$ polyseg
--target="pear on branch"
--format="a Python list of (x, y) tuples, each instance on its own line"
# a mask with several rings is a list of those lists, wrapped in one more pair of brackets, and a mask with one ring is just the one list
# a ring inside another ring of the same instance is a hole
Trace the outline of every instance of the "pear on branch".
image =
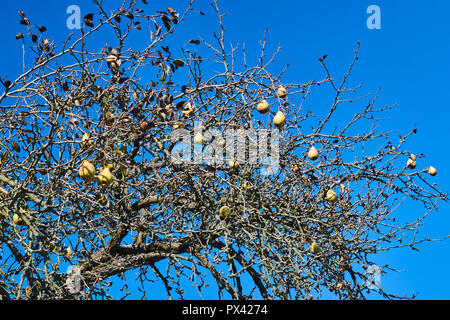
[(125, 150), (127, 149), (123, 148), (123, 146), (120, 148), (116, 148), (118, 147), (114, 148), (114, 149), (117, 155), (120, 157), (124, 154), (124, 150)]
[(65, 255), (67, 258), (71, 258), (73, 256), (73, 252), (70, 246), (68, 246), (65, 251)]
[(89, 161), (85, 160), (83, 160), (81, 165), (79, 169), (79, 175), (85, 182), (89, 182), (93, 180), (95, 176), (95, 168)]
[(230, 168), (234, 168), (237, 167), (238, 163), (236, 161), (232, 160), (231, 159), (228, 163), (228, 164)]
[(182, 112), (183, 115), (187, 116), (191, 116), (194, 112), (194, 108), (192, 104), (188, 102), (184, 105)]
[(279, 98), (283, 98), (287, 96), (287, 92), (286, 88), (282, 87), (284, 86), (279, 86), (277, 90), (277, 95)]
[(410, 169), (414, 169), (416, 166), (417, 165), (415, 160), (414, 160), (410, 158), (409, 158), (407, 162), (407, 167)]
[(433, 166), (430, 166), (428, 172), (431, 176), (435, 176), (437, 173), (436, 167), (435, 169)]
[(19, 214), (14, 213), (13, 218), (13, 222), (17, 225), (23, 226), (26, 225), (26, 224), (23, 218), (18, 215)]
[(273, 119), (273, 122), (275, 126), (279, 128), (279, 129), (283, 127), (286, 121), (286, 118), (283, 112), (282, 111), (278, 111)]
[(110, 168), (104, 168), (99, 174), (97, 178), (99, 183), (101, 186), (106, 187), (110, 185), (112, 181), (112, 175), (109, 169)]
[(121, 65), (122, 61), (115, 55), (113, 54), (109, 54), (106, 59), (109, 66), (113, 69), (118, 69)]
[(268, 102), (265, 99), (258, 103), (256, 110), (257, 109), (260, 113), (264, 114), (268, 112), (270, 108), (270, 106)]
[(117, 56), (110, 54), (112, 55), (107, 56), (107, 62), (110, 63), (115, 62), (117, 60)]
[(194, 143), (199, 144), (203, 144), (204, 140), (204, 137), (202, 133), (200, 132), (199, 132), (195, 135), (194, 139)]
[(317, 150), (314, 146), (312, 146), (309, 151), (308, 154), (309, 159), (313, 160), (317, 160), (319, 156), (319, 154)]
[(230, 208), (227, 206), (222, 206), (219, 211), (219, 217), (223, 220), (229, 217), (231, 213), (230, 212)]
[(311, 253), (316, 254), (320, 253), (321, 252), (321, 248), (319, 244), (318, 243), (314, 241), (315, 242), (311, 243), (310, 248)]
[(330, 190), (327, 191), (326, 196), (326, 200), (329, 202), (333, 203), (337, 201), (338, 199), (337, 195), (335, 191), (330, 189)]

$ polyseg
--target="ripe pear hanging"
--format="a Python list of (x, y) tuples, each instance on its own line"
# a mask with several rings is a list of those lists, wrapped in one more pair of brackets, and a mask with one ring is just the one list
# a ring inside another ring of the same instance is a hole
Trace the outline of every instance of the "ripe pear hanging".
[(72, 257), (73, 253), (73, 251), (72, 251), (70, 246), (68, 246), (65, 252), (65, 256), (68, 258)]
[(318, 243), (314, 241), (310, 246), (310, 249), (311, 253), (316, 254), (320, 253), (321, 252), (321, 248), (319, 244)]
[(275, 126), (279, 128), (279, 129), (283, 127), (286, 121), (286, 118), (282, 111), (278, 111), (274, 118), (273, 117), (273, 122)]
[(326, 196), (326, 200), (332, 203), (336, 202), (338, 200), (337, 195), (334, 190), (331, 189), (327, 191)]
[(184, 106), (182, 113), (183, 115), (188, 116), (192, 115), (194, 112), (194, 107), (191, 103), (187, 102)]
[(279, 98), (283, 98), (287, 96), (287, 91), (283, 86), (279, 86), (277, 90), (277, 95)]
[(411, 169), (414, 169), (416, 166), (416, 161), (410, 158), (409, 158), (407, 162), (407, 167)]
[(230, 210), (228, 206), (222, 206), (219, 211), (219, 216), (222, 220), (228, 218), (230, 215)]
[(435, 169), (433, 166), (430, 166), (428, 172), (431, 176), (435, 176), (437, 173), (436, 167)]
[(198, 132), (195, 136), (194, 139), (194, 143), (199, 144), (203, 144), (204, 140), (204, 136), (200, 133), (202, 132)]
[(238, 164), (236, 161), (232, 160), (230, 160), (229, 163), (228, 162), (230, 168), (235, 168)]
[(107, 62), (110, 63), (115, 62), (117, 59), (118, 58), (114, 55), (111, 55), (107, 56)]
[(112, 181), (112, 175), (109, 169), (110, 168), (104, 168), (99, 174), (97, 178), (101, 186), (106, 187), (110, 185)]
[(17, 225), (18, 225), (22, 226), (26, 224), (24, 220), (19, 215), (15, 213), (13, 216), (13, 222)]
[(85, 182), (89, 182), (92, 181), (95, 176), (95, 168), (89, 161), (85, 160), (83, 160), (81, 165), (79, 169), (79, 175)]
[(308, 155), (309, 159), (313, 160), (317, 160), (319, 155), (319, 154), (316, 148), (314, 147), (315, 146), (311, 147), (308, 153)]
[(259, 103), (258, 104), (256, 109), (261, 113), (264, 114), (268, 112), (270, 108), (269, 104), (265, 99), (263, 100)]

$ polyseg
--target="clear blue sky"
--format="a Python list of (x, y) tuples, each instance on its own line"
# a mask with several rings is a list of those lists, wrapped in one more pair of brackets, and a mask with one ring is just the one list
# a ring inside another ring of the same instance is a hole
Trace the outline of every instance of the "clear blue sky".
[[(373, 92), (381, 86), (381, 102), (388, 104), (399, 103), (384, 124), (386, 130), (396, 130), (400, 133), (407, 133), (416, 125), (419, 133), (411, 138), (407, 147), (417, 153), (425, 153), (427, 163), (432, 163), (438, 170), (438, 174), (434, 179), (444, 191), (449, 191), (450, 167), (450, 150), (448, 146), (450, 128), (448, 124), (450, 93), (448, 82), (450, 49), (448, 15), (450, 8), (450, 1), (387, 0), (383, 1), (370, 0), (337, 1), (331, 0), (288, 1), (251, 0), (246, 1), (220, 1), (222, 10), (228, 14), (224, 19), (227, 30), (227, 41), (236, 44), (245, 44), (249, 59), (256, 58), (264, 30), (268, 29), (267, 39), (272, 50), (280, 43), (284, 48), (278, 58), (279, 67), (288, 62), (290, 66), (284, 80), (288, 82), (302, 82), (320, 78), (323, 74), (316, 58), (328, 53), (327, 63), (336, 77), (342, 77), (351, 59), (358, 39), (361, 43), (360, 59), (353, 75), (353, 83), (363, 83), (363, 92)], [(450, 240), (419, 245), (420, 252), (404, 249), (393, 251), (378, 258), (379, 264), (387, 263), (405, 272), (388, 274), (382, 277), (382, 285), (385, 289), (400, 294), (418, 292), (418, 299), (450, 299), (450, 276), (448, 272), (450, 260)], [(83, 15), (93, 11), (91, 1), (64, 0), (42, 1), (19, 0), (3, 2), (0, 13), (1, 29), (0, 73), (11, 78), (21, 70), (21, 42), (14, 39), (15, 34), (23, 31), (17, 11), (23, 9), (35, 24), (47, 26), (46, 38), (61, 40), (71, 32), (66, 27), (66, 8), (73, 3), (79, 5)], [(215, 29), (217, 18), (213, 13), (207, 0), (199, 0), (195, 7), (205, 12), (206, 16), (193, 15), (180, 30), (179, 36), (188, 39), (200, 34), (205, 37)], [(432, 238), (438, 238), (450, 234), (450, 204), (441, 203), (439, 211), (434, 213), (425, 221), (422, 234)], [(377, 4), (381, 10), (381, 30), (369, 30), (366, 26), (367, 6)], [(161, 10), (168, 7), (179, 8), (182, 1), (149, 0), (150, 5)], [(408, 204), (397, 213), (404, 216), (422, 214), (424, 209), (420, 205)], [(310, 108), (326, 108), (325, 99), (324, 103)]]

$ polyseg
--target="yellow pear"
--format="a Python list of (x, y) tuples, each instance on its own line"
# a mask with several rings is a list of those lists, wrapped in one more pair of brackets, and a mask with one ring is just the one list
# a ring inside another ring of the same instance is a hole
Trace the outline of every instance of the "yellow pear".
[(287, 93), (287, 91), (283, 86), (279, 86), (277, 90), (277, 96), (280, 98), (282, 98), (286, 97)]
[(229, 217), (230, 215), (230, 210), (228, 206), (222, 206), (219, 211), (219, 216), (221, 219), (225, 219)]
[(107, 56), (107, 62), (110, 63), (115, 62), (117, 59), (118, 58), (114, 55), (111, 55)]
[(177, 122), (173, 124), (173, 129), (181, 129), (185, 128), (184, 124), (181, 122)]
[(321, 252), (321, 248), (319, 244), (318, 243), (314, 241), (310, 246), (310, 249), (311, 253), (316, 254), (320, 253)]
[(70, 257), (74, 254), (73, 253), (70, 247), (71, 246), (68, 246), (65, 252), (65, 256), (69, 258)]
[(88, 182), (92, 181), (95, 176), (95, 168), (89, 161), (85, 160), (83, 160), (81, 165), (79, 169), (79, 175), (84, 181)]
[(317, 160), (319, 155), (318, 151), (317, 150), (314, 146), (312, 146), (309, 151), (308, 153), (308, 157), (312, 160)]
[(204, 136), (200, 133), (202, 132), (198, 132), (195, 136), (194, 139), (194, 143), (199, 144), (203, 144), (204, 140)]
[(188, 103), (185, 104), (182, 112), (184, 114), (182, 115), (188, 116), (192, 115), (194, 112), (194, 108), (192, 104), (188, 102)]
[(110, 185), (112, 181), (112, 175), (109, 169), (110, 168), (104, 168), (99, 174), (97, 178), (101, 186), (106, 187)]
[(407, 163), (407, 167), (411, 169), (414, 169), (416, 166), (416, 161), (411, 159), (412, 158), (408, 159)]
[(282, 128), (284, 125), (286, 121), (285, 115), (284, 115), (282, 111), (278, 111), (274, 118), (273, 117), (273, 122), (278, 128)]
[(265, 99), (258, 103), (256, 110), (257, 109), (260, 113), (264, 114), (268, 112), (270, 108), (269, 104)]
[(230, 160), (228, 164), (229, 164), (230, 168), (235, 168), (238, 164), (236, 161), (232, 160)]
[(431, 176), (435, 176), (437, 174), (437, 170), (432, 166), (430, 166), (428, 172)]
[(337, 201), (338, 200), (337, 195), (334, 190), (331, 190), (331, 189), (327, 191), (326, 196), (326, 200), (333, 203)]
[(83, 147), (87, 147), (93, 143), (92, 139), (90, 139), (90, 137), (88, 133), (84, 133), (81, 140), (81, 144)]
[(13, 220), (16, 225), (20, 225), (22, 226), (26, 224), (24, 220), (19, 215), (15, 213), (13, 216)]
[(416, 161), (416, 156), (414, 154), (410, 154), (409, 158), (413, 161)]
[(227, 140), (221, 139), (218, 143), (219, 146), (223, 148), (224, 146), (225, 148), (226, 142), (226, 141)]

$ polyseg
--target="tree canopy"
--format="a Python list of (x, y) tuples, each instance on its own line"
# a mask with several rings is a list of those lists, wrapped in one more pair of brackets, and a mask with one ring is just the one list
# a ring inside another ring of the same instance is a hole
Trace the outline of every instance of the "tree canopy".
[[(129, 0), (112, 12), (96, 1), (98, 11), (84, 16), (80, 29), (63, 41), (45, 38), (46, 28), (32, 24), (32, 13), (18, 12), (24, 31), (15, 37), (29, 49), (23, 59), (33, 63), (14, 80), (0, 74), (4, 90), (0, 95), (1, 206), (0, 211), (0, 296), (4, 299), (80, 299), (111, 298), (108, 290), (111, 279), (124, 285), (120, 294), (126, 296), (139, 286), (143, 297), (152, 298), (149, 288), (155, 279), (162, 283), (169, 299), (183, 298), (185, 278), (201, 293), (215, 289), (219, 298), (311, 299), (326, 291), (342, 299), (364, 299), (372, 290), (387, 298), (397, 297), (370, 283), (373, 258), (380, 252), (407, 246), (412, 248), (429, 239), (417, 237), (423, 219), (437, 207), (438, 200), (448, 200), (448, 194), (440, 191), (433, 181), (436, 169), (403, 146), (416, 129), (401, 134), (384, 131), (380, 123), (393, 106), (377, 103), (378, 94), (361, 94), (359, 85), (349, 85), (349, 79), (359, 57), (359, 43), (355, 49), (346, 74), (340, 77), (328, 69), (326, 55), (316, 61), (324, 77), (304, 83), (283, 83), (285, 69), (274, 72), (271, 66), (279, 51), (267, 52), (265, 38), (258, 61), (247, 61), (238, 48), (229, 49), (219, 5), (213, 2), (219, 20), (212, 43), (200, 37), (173, 49), (171, 42), (175, 32), (189, 16), (204, 14), (187, 1), (184, 7), (157, 11), (149, 4)], [(328, 111), (320, 116), (305, 107), (311, 92), (331, 94)], [(396, 217), (397, 209), (406, 201), (412, 201), (425, 211), (422, 217), (410, 219)], [(360, 108), (344, 122), (335, 120), (338, 113), (350, 102)], [(146, 37), (148, 46), (139, 48), (134, 45), (134, 37)], [(131, 271), (137, 275), (133, 285), (123, 275)], [(106, 42), (91, 41), (102, 32)], [(391, 266), (380, 266), (382, 272), (391, 271)]]

